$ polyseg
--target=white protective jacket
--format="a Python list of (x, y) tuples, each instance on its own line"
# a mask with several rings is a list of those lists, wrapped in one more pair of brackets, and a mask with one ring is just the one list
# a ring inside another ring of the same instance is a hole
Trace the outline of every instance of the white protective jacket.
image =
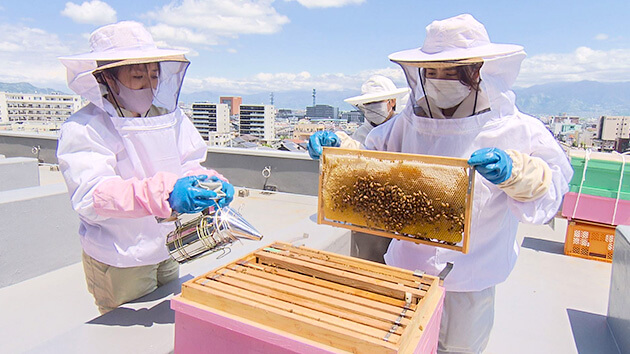
[[(73, 208), (78, 212), (80, 220), (80, 239), (84, 252), (98, 261), (117, 267), (128, 267), (155, 264), (167, 259), (169, 255), (166, 246), (166, 235), (175, 228), (173, 223), (158, 224), (154, 216), (167, 217), (171, 212), (168, 198), (176, 180), (186, 175), (208, 174), (217, 175), (215, 171), (203, 169), (200, 164), (206, 159), (207, 146), (191, 122), (176, 105), (178, 93), (187, 63), (163, 63), (161, 67), (160, 85), (155, 104), (161, 97), (160, 109), (151, 109), (165, 114), (147, 117), (119, 117), (113, 105), (101, 97), (101, 90), (88, 69), (73, 77), (69, 85), (74, 91), (89, 99), (91, 103), (73, 115), (63, 124), (57, 152), (60, 168), (67, 184)], [(74, 63), (65, 63), (70, 69)]]
[(369, 133), (374, 127), (369, 121), (365, 120), (365, 122), (353, 133), (352, 138), (353, 139), (359, 142), (360, 144), (364, 144), (366, 138)]
[(482, 91), (487, 93), (491, 111), (464, 118), (438, 119), (415, 116), (413, 106), (418, 104), (423, 95), (418, 83), (419, 77), (417, 67), (402, 65), (412, 92), (409, 102), (401, 114), (373, 129), (365, 142), (367, 149), (464, 158), (468, 159), (477, 148), (496, 147), (503, 149), (512, 149), (541, 159), (547, 163), (552, 173), (550, 186), (542, 197), (524, 203), (509, 197), (504, 191), (476, 173), (469, 250), (467, 254), (452, 250), (397, 240), (391, 242), (385, 258), (387, 264), (412, 270), (423, 270), (435, 276), (451, 261), (455, 265), (445, 281), (445, 289), (456, 292), (479, 291), (504, 281), (514, 267), (519, 250), (516, 238), (518, 222), (542, 224), (554, 217), (566, 192), (573, 172), (567, 158), (554, 138), (539, 120), (518, 111), (515, 105), (515, 97), (510, 88), (517, 76), (521, 62), (525, 56), (524, 51), (493, 59), (486, 59), (481, 70)]

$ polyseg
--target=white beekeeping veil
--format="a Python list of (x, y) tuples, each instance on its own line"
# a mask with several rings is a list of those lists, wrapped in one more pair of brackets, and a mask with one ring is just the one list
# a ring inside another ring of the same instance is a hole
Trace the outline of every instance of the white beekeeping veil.
[(389, 56), (390, 60), (399, 64), (405, 73), (411, 91), (409, 105), (406, 109), (414, 109), (409, 107), (423, 99), (425, 95), (421, 82), (419, 68), (442, 67), (483, 63), (480, 71), (481, 83), (481, 90), (489, 101), (491, 111), (499, 116), (503, 116), (513, 113), (515, 109), (515, 98), (510, 88), (515, 81), (520, 69), (520, 65), (525, 56), (522, 46), (510, 44), (499, 44), (491, 42), (484, 26), (467, 13), (459, 16), (433, 22), (426, 27), (426, 36), (422, 47), (393, 53)]
[[(345, 99), (344, 101), (360, 109), (363, 113), (366, 119), (374, 125), (380, 124), (384, 121), (389, 118), (389, 112), (387, 112), (387, 104), (384, 100), (397, 99), (397, 104), (404, 104), (401, 99), (409, 92), (409, 88), (397, 88), (391, 79), (381, 75), (374, 75), (361, 85), (361, 95)], [(375, 105), (382, 104), (383, 107), (377, 107), (381, 109), (375, 109)]]
[(105, 26), (94, 31), (89, 38), (91, 51), (87, 53), (58, 58), (67, 69), (67, 79), (69, 88), (105, 111), (106, 99), (102, 96), (109, 92), (101, 80), (97, 79), (101, 73), (109, 69), (129, 65), (155, 63), (159, 63), (159, 74), (157, 86), (153, 91), (153, 105), (169, 112), (176, 109), (180, 88), (189, 63), (184, 54), (188, 51), (158, 48), (149, 32), (139, 23), (131, 21), (123, 21), (118, 23)]

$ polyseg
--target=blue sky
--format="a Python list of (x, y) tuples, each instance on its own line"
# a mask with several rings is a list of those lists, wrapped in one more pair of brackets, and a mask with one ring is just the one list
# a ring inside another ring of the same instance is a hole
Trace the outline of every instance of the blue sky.
[(0, 4), (0, 82), (29, 82), (37, 86), (68, 90), (65, 85), (65, 70), (55, 57), (89, 51), (88, 34), (101, 25), (123, 20), (136, 20), (147, 26), (160, 46), (189, 48), (191, 65), (183, 88), (184, 92), (210, 91), (226, 95), (316, 89), (320, 91), (358, 90), (362, 82), (375, 72), (391, 77), (400, 87), (405, 85), (402, 71), (386, 57), (393, 52), (421, 46), (425, 35), (425, 28), (431, 21), (469, 12), (485, 25), (493, 42), (522, 44), (528, 54), (516, 85), (523, 86), (558, 81), (630, 81), (630, 1), (624, 0), (471, 1), (399, 0), (145, 0), (62, 1), (48, 0), (23, 1), (2, 0)]

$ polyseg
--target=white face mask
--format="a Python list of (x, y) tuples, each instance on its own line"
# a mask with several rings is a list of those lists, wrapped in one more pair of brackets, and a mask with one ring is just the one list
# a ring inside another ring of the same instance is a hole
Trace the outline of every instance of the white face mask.
[(381, 101), (377, 102), (363, 104), (360, 104), (359, 107), (363, 113), (366, 120), (376, 125), (379, 125), (386, 121), (390, 114), (390, 111), (388, 107), (387, 101)]
[(118, 93), (113, 92), (117, 103), (124, 109), (143, 115), (150, 109), (153, 101), (153, 91), (151, 88), (141, 89), (131, 89), (122, 84), (118, 79), (115, 79), (120, 92)]
[(454, 107), (461, 103), (471, 92), (471, 88), (463, 84), (458, 80), (453, 80), (433, 79), (427, 78), (425, 85), (426, 95), (434, 101), (439, 108), (446, 109)]

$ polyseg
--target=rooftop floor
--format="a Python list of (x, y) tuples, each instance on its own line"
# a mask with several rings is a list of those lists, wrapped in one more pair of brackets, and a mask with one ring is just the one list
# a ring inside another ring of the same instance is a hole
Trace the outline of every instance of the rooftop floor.
[[(140, 299), (100, 317), (91, 296), (86, 290), (82, 266), (78, 263), (20, 283), (0, 289), (0, 302), (4, 305), (0, 319), (0, 340), (3, 352), (17, 353), (25, 352), (167, 353), (173, 351), (173, 331), (174, 313), (170, 310), (168, 299), (179, 291), (181, 283), (225, 263), (235, 260), (252, 251), (276, 240), (347, 254), (349, 250), (349, 234), (347, 230), (316, 224), (317, 197), (251, 190), (248, 198), (236, 198), (234, 205), (265, 237), (261, 242), (245, 241), (232, 245), (230, 253), (218, 260), (216, 253), (182, 265), (179, 282), (171, 283)], [(607, 263), (565, 256), (563, 250), (567, 220), (557, 218), (553, 225), (520, 225), (518, 233), (521, 252), (514, 271), (506, 282), (497, 286), (494, 327), (485, 353), (619, 353), (607, 328), (606, 321), (611, 265)]]

